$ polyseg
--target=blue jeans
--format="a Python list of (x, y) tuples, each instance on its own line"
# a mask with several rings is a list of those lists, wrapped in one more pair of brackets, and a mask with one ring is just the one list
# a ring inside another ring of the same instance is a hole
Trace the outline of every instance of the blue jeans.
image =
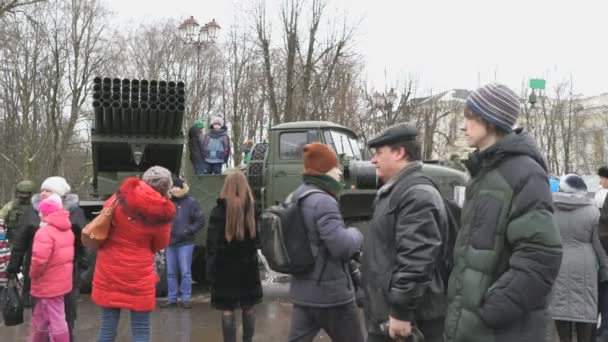
[(205, 171), (204, 174), (221, 174), (222, 172), (222, 167), (223, 163), (206, 163)]
[(181, 293), (181, 298), (182, 302), (190, 301), (191, 291), (191, 281), (192, 283), (191, 271), (192, 259), (194, 244), (190, 244), (177, 247), (168, 247), (166, 250), (167, 274), (168, 288), (168, 302), (176, 302), (178, 297), (178, 273), (181, 274), (181, 286), (179, 286), (179, 290)]
[[(102, 307), (102, 314), (99, 335), (97, 341), (100, 342), (111, 342), (115, 341), (117, 333), (117, 328), (119, 321), (121, 308), (110, 308)], [(151, 327), (150, 320), (150, 312), (140, 312), (131, 310), (131, 334), (132, 336), (131, 341), (136, 342), (150, 342), (150, 331)]]
[(193, 164), (194, 170), (196, 175), (200, 175), (204, 174), (206, 167), (206, 162), (203, 160), (196, 160)]

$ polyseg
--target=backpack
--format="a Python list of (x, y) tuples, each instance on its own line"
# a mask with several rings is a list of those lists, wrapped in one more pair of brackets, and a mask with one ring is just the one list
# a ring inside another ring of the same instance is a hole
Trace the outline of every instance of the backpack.
[(315, 193), (324, 193), (318, 189), (310, 189), (295, 197), (295, 192), (290, 194), (284, 202), (266, 209), (261, 213), (259, 225), (260, 229), (261, 250), (271, 269), (280, 273), (295, 275), (308, 273), (314, 269), (319, 247), (312, 243), (301, 212), (300, 201), (309, 195)]
[(412, 178), (406, 182), (406, 188), (417, 185), (429, 185), (434, 187), (439, 193), (443, 201), (446, 212), (447, 220), (447, 228), (442, 233), (442, 242), (444, 246), (441, 256), (442, 263), (440, 272), (442, 276), (446, 291), (449, 278), (454, 266), (454, 249), (458, 233), (460, 229), (461, 209), (459, 205), (454, 200), (444, 197), (438, 187), (432, 179), (424, 175), (420, 175)]

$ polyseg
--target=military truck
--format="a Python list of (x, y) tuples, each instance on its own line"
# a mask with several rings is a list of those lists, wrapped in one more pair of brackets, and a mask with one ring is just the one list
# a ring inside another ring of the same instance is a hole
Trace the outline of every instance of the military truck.
[[(138, 105), (134, 105), (132, 92), (129, 106), (93, 102), (95, 118), (91, 134), (93, 161), (93, 195), (99, 200), (81, 203), (88, 214), (99, 210), (102, 202), (116, 191), (121, 181), (127, 177), (139, 175), (152, 165), (164, 166), (176, 174), (183, 174), (190, 187), (190, 195), (198, 199), (207, 220), (223, 185), (224, 175), (194, 175), (192, 164), (186, 163), (185, 171), (181, 168), (185, 142), (182, 126), (183, 110), (151, 113), (150, 106), (141, 105), (141, 96)], [(303, 166), (302, 149), (305, 144), (319, 142), (329, 145), (335, 150), (343, 167), (344, 189), (339, 196), (340, 209), (347, 223), (360, 228), (364, 234), (373, 209), (372, 205), (379, 183), (374, 165), (369, 161), (364, 160), (357, 136), (351, 129), (334, 123), (323, 121), (304, 121), (278, 124), (269, 129), (268, 140), (254, 145), (249, 162), (244, 169), (255, 198), (257, 212), (282, 201), (300, 185)], [(454, 187), (464, 185), (467, 177), (463, 172), (438, 165), (425, 164), (423, 171), (435, 180), (444, 196), (454, 198)], [(205, 254), (206, 228), (197, 237), (193, 259), (192, 276), (195, 281), (202, 282), (205, 278)], [(171, 117), (160, 122), (163, 115)], [(111, 115), (104, 110), (112, 107)], [(154, 81), (145, 82), (150, 88)], [(107, 79), (95, 81), (108, 83)], [(129, 112), (119, 111), (128, 107)]]

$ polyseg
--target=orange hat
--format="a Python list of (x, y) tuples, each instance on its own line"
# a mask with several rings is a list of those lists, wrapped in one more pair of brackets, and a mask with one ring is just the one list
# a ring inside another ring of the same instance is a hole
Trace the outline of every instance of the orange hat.
[(303, 174), (312, 176), (317, 175), (323, 175), (338, 165), (336, 154), (329, 146), (319, 143), (306, 144), (303, 149), (304, 153), (304, 170)]

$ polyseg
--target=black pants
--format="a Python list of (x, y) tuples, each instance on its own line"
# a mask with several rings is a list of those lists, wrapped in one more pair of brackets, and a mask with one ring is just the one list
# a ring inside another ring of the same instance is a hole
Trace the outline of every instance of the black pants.
[[(445, 317), (441, 317), (439, 318), (430, 320), (418, 321), (416, 322), (416, 326), (424, 336), (426, 342), (444, 342), (444, 329)], [(383, 336), (375, 335), (370, 333), (367, 338), (367, 342), (389, 342), (390, 340)]]
[(555, 323), (560, 341), (563, 342), (573, 342), (573, 330), (576, 328), (577, 342), (592, 342), (592, 338), (594, 330), (595, 330), (596, 324), (592, 323), (584, 323), (580, 322), (564, 321), (556, 320)]
[(310, 307), (295, 305), (294, 304), (288, 342), (312, 342), (320, 329), (324, 329), (333, 342), (364, 342), (363, 331), (359, 315), (359, 311), (354, 301), (348, 304), (334, 307), (324, 308)]

